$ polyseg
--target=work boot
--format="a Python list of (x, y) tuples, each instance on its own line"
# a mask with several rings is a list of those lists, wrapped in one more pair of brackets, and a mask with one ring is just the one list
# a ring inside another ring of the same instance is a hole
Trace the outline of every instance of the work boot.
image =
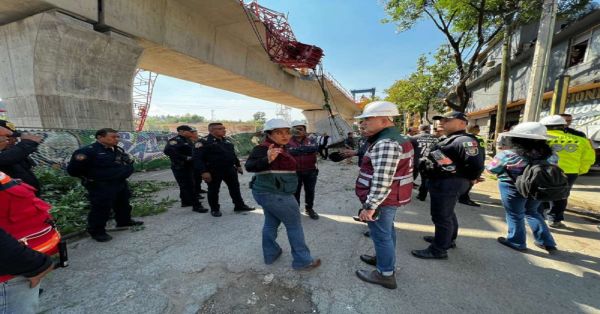
[(557, 247), (555, 246), (549, 246), (537, 243), (534, 243), (536, 246), (542, 249), (547, 251), (549, 254), (553, 254), (557, 252)]
[(183, 208), (186, 207), (194, 206), (190, 203), (181, 202), (181, 206), (179, 206)]
[(425, 201), (426, 197), (426, 194), (423, 194), (419, 193), (416, 197), (417, 199), (421, 201)]
[(305, 212), (310, 218), (314, 220), (318, 220), (319, 218), (319, 216), (313, 209), (307, 208), (306, 207)]
[(249, 206), (244, 204), (244, 205), (240, 207), (236, 206), (234, 209), (234, 212), (240, 212), (249, 211), (253, 211), (256, 209), (254, 208)]
[(418, 258), (425, 259), (447, 259), (447, 253), (439, 253), (434, 251), (430, 248), (426, 248), (428, 249), (418, 250), (412, 250), (411, 253), (414, 256)]
[(90, 233), (91, 238), (99, 242), (107, 242), (113, 239), (112, 238), (112, 237), (104, 231), (100, 232), (91, 232), (87, 231)]
[[(433, 243), (434, 239), (434, 237), (432, 236), (424, 236), (423, 238), (426, 242), (431, 243)], [(450, 245), (450, 248), (456, 248), (456, 244), (455, 241), (452, 241)]]
[(566, 228), (568, 227), (563, 223), (559, 221), (557, 222), (553, 222), (549, 224), (549, 227), (561, 229)]
[(214, 217), (221, 217), (222, 215), (221, 211), (219, 210), (211, 210), (211, 215)]
[(380, 285), (388, 289), (396, 289), (397, 285), (395, 275), (395, 273), (389, 276), (384, 276), (376, 270), (371, 271), (363, 270), (356, 270), (356, 274), (358, 278), (366, 282)]
[(520, 248), (515, 246), (511, 243), (504, 237), (498, 237), (497, 240), (499, 243), (507, 247), (520, 252), (526, 252), (527, 250), (527, 248)]
[(308, 265), (300, 268), (296, 268), (295, 270), (300, 271), (310, 271), (315, 269), (321, 266), (321, 261), (320, 259), (316, 259)]
[(366, 237), (369, 237), (370, 239), (370, 231), (366, 231), (362, 234)]
[(207, 210), (200, 202), (199, 204), (194, 206), (192, 210), (193, 212), (204, 213), (208, 212), (208, 208)]
[(366, 263), (367, 264), (374, 266), (376, 266), (376, 257), (374, 256), (368, 255), (364, 254), (366, 255), (360, 255), (360, 260)]
[(144, 222), (143, 221), (129, 220), (131, 221), (122, 224), (118, 223), (117, 222), (116, 227), (120, 228), (121, 227), (125, 227), (140, 226), (144, 224)]

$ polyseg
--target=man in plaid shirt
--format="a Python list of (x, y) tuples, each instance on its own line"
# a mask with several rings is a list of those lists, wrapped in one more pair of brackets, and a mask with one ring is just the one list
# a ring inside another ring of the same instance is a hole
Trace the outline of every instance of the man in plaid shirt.
[(392, 117), (399, 115), (397, 106), (391, 102), (377, 101), (366, 105), (362, 115), (355, 117), (363, 120), (361, 125), (364, 129), (364, 134), (368, 137), (369, 147), (363, 159), (356, 183), (355, 191), (362, 204), (362, 208), (359, 215), (361, 220), (367, 222), (375, 249), (375, 255), (361, 255), (360, 259), (364, 262), (377, 267), (374, 271), (360, 270), (355, 271), (357, 275), (361, 280), (371, 283), (378, 284), (389, 289), (397, 288), (395, 277), (395, 256), (396, 236), (394, 226), (394, 220), (397, 208), (410, 202), (413, 182), (413, 148), (408, 138), (399, 133), (393, 122)]

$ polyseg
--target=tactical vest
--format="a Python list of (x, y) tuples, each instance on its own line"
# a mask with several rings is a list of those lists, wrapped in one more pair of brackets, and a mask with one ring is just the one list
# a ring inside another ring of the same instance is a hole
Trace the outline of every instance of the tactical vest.
[(355, 192), (362, 204), (365, 203), (369, 194), (373, 177), (374, 169), (370, 155), (372, 147), (379, 141), (386, 139), (391, 139), (398, 142), (402, 149), (399, 162), (394, 175), (390, 193), (380, 206), (401, 206), (410, 203), (413, 186), (413, 162), (414, 152), (411, 143), (394, 128), (388, 128), (379, 133), (377, 138), (369, 147), (361, 163), (360, 172), (355, 184)]
[[(51, 206), (39, 198), (35, 196), (35, 189), (27, 184), (12, 179), (7, 175), (0, 172), (0, 209), (0, 227), (9, 234), (18, 240), (23, 241), (29, 247), (41, 253), (48, 255), (53, 255), (58, 253), (58, 247), (61, 237), (52, 224), (52, 217), (49, 213)], [(0, 282), (4, 282), (9, 280), (15, 276), (8, 275), (0, 275)]]

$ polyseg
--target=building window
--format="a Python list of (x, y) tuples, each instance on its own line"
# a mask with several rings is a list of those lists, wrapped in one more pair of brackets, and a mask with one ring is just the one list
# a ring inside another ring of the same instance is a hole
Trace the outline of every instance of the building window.
[(494, 83), (494, 79), (490, 79), (486, 81), (485, 82), (484, 91), (487, 91), (491, 89)]
[(572, 39), (569, 51), (569, 55), (567, 63), (567, 68), (583, 63), (586, 59), (588, 52), (588, 47), (590, 42), (591, 34), (591, 30), (581, 35)]

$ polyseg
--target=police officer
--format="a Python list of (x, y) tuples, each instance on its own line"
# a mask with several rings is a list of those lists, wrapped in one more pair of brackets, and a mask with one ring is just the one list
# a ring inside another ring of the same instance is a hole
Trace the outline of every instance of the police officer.
[[(411, 138), (416, 142), (415, 155), (418, 159), (416, 163), (418, 167), (418, 160), (424, 157), (428, 156), (431, 149), (434, 145), (438, 143), (438, 138), (431, 134), (430, 135), (430, 130), (431, 126), (427, 125), (422, 125), (420, 128), (420, 133)], [(419, 187), (419, 192), (416, 198), (422, 201), (425, 200), (428, 192), (427, 183), (427, 178), (421, 175), (421, 184)], [(418, 174), (418, 171), (415, 172)]]
[(81, 178), (83, 186), (88, 190), (88, 197), (91, 207), (88, 217), (88, 223), (87, 230), (93, 239), (99, 242), (107, 242), (113, 238), (106, 233), (105, 227), (110, 215), (110, 210), (114, 210), (117, 227), (141, 226), (144, 222), (131, 220), (131, 212), (132, 208), (129, 202), (131, 195), (127, 179), (134, 171), (132, 158), (118, 145), (119, 139), (118, 131), (110, 128), (102, 128), (95, 133), (96, 142), (79, 149), (73, 153), (66, 171), (72, 176)]
[(435, 226), (435, 235), (423, 237), (425, 241), (432, 243), (428, 248), (421, 250), (415, 250), (411, 252), (415, 257), (427, 259), (447, 259), (447, 249), (454, 247), (458, 231), (458, 222), (454, 210), (459, 195), (467, 191), (471, 183), (475, 183), (484, 169), (484, 151), (474, 136), (466, 133), (467, 118), (463, 113), (454, 111), (441, 116), (434, 116), (433, 120), (440, 120), (439, 127), (447, 137), (434, 146), (428, 156), (421, 160), (420, 166), (421, 174), (429, 179), (429, 189), (431, 196), (431, 210), (432, 220)]
[(0, 126), (4, 131), (0, 137), (0, 170), (15, 179), (19, 179), (28, 184), (36, 189), (36, 195), (39, 196), (40, 188), (40, 183), (32, 170), (35, 163), (30, 155), (38, 150), (37, 149), (43, 138), (32, 134), (18, 132), (13, 124), (5, 120), (0, 120)]
[[(468, 129), (468, 133), (474, 135), (483, 151), (484, 151), (484, 159), (485, 157), (485, 146), (486, 148), (485, 140), (483, 137), (479, 136), (480, 130), (480, 126), (476, 124), (471, 126)], [(473, 186), (473, 184), (471, 184), (469, 188), (466, 192), (459, 196), (459, 198), (458, 202), (466, 205), (476, 207), (480, 207), (480, 204), (477, 203), (471, 199), (469, 194)]]
[[(578, 176), (587, 173), (595, 161), (595, 152), (590, 142), (587, 138), (575, 135), (566, 131), (568, 123), (561, 115), (553, 115), (542, 118), (539, 122), (547, 127), (547, 133), (551, 138), (548, 143), (559, 157), (558, 164), (559, 168), (563, 170), (567, 176), (570, 189), (578, 177)], [(552, 202), (552, 206), (548, 203), (543, 203), (540, 207), (540, 211), (550, 208), (548, 215), (550, 221), (549, 226), (555, 228), (564, 228), (567, 226), (562, 222), (564, 219), (564, 212), (567, 206), (567, 199)]]
[(187, 207), (192, 206), (193, 212), (206, 213), (208, 210), (204, 208), (198, 199), (195, 189), (194, 174), (194, 169), (192, 160), (193, 142), (192, 144), (193, 130), (189, 125), (181, 125), (177, 127), (178, 135), (170, 139), (165, 147), (164, 152), (171, 160), (171, 169), (179, 186), (180, 192), (181, 207)]
[(247, 206), (244, 202), (241, 196), (239, 183), (237, 175), (243, 173), (240, 162), (236, 155), (233, 143), (226, 136), (226, 127), (221, 123), (210, 123), (208, 127), (209, 131), (209, 135), (200, 139), (195, 145), (193, 152), (194, 167), (201, 174), (202, 178), (208, 185), (208, 200), (210, 207), (212, 216), (217, 217), (222, 216), (218, 196), (222, 180), (227, 184), (231, 198), (235, 206), (234, 212), (251, 211), (255, 209)]
[[(201, 175), (196, 169), (192, 167), (194, 172), (193, 176), (194, 182), (194, 189), (195, 197), (200, 200), (204, 199), (204, 196), (200, 195), (205, 193), (206, 195), (207, 191), (202, 189), (202, 180)], [(199, 141), (199, 136), (198, 131), (194, 128), (193, 127), (191, 132), (192, 134), (191, 140), (194, 145)], [(193, 167), (193, 162), (192, 165)]]

